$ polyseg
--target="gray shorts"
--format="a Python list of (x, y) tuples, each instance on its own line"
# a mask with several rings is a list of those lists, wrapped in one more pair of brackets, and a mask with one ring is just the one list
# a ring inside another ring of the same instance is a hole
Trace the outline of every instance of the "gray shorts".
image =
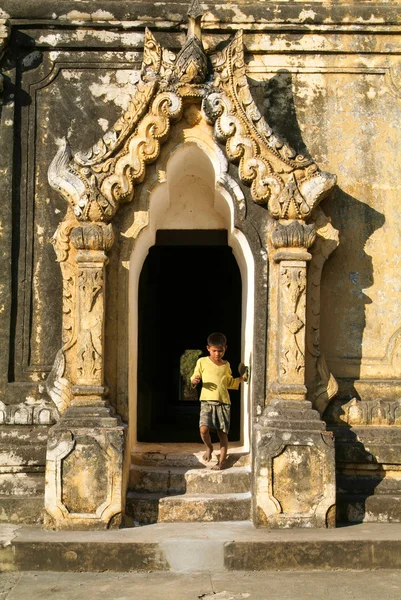
[(228, 434), (230, 427), (230, 410), (231, 406), (229, 404), (218, 402), (213, 402), (201, 401), (199, 426), (206, 426), (212, 430), (220, 430)]

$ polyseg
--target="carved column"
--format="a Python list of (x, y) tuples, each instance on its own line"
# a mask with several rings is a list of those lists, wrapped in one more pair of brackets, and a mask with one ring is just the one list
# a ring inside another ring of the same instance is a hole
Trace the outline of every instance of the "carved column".
[(77, 342), (75, 368), (72, 369), (73, 379), (71, 403), (56, 426), (50, 430), (47, 453), (45, 505), (46, 515), (45, 526), (58, 529), (105, 528), (120, 525), (123, 508), (122, 473), (124, 428), (113, 415), (105, 400), (108, 391), (104, 386), (105, 269), (107, 261), (106, 251), (112, 247), (113, 235), (111, 225), (88, 222), (74, 228), (71, 233), (71, 242), (77, 250), (76, 313)]
[(315, 238), (315, 227), (296, 220), (283, 223), (277, 222), (271, 236), (273, 251), (273, 261), (276, 266), (275, 292), (276, 326), (272, 360), (274, 367), (270, 369), (268, 404), (256, 427), (256, 495), (255, 522), (258, 526), (281, 527), (331, 527), (335, 525), (335, 479), (334, 442), (331, 434), (325, 431), (325, 424), (306, 398), (305, 373), (305, 353), (307, 265), (312, 257), (308, 250)]

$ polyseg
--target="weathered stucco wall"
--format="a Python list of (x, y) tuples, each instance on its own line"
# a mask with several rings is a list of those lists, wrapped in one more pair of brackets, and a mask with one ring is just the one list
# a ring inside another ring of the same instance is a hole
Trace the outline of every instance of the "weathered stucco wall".
[[(398, 2), (258, 2), (204, 4), (204, 46), (209, 51), (228, 39), (236, 29), (244, 29), (248, 75), (254, 98), (270, 126), (300, 152), (309, 155), (325, 170), (339, 177), (334, 195), (321, 205), (340, 233), (340, 244), (324, 267), (321, 291), (321, 349), (340, 387), (327, 417), (337, 424), (347, 420), (352, 425), (401, 425), (397, 410), (401, 384), (401, 293), (397, 268), (401, 257), (396, 173), (401, 166), (401, 64), (399, 56), (401, 15)], [(0, 117), (0, 192), (3, 206), (0, 221), (0, 402), (0, 416), (7, 425), (51, 425), (57, 416), (46, 390), (46, 380), (61, 342), (62, 278), (50, 240), (67, 209), (64, 202), (48, 185), (47, 170), (61, 138), (66, 135), (74, 151), (89, 149), (119, 117), (138, 83), (145, 26), (151, 27), (163, 46), (178, 52), (185, 39), (187, 2), (86, 1), (35, 2), (19, 0), (0, 0), (0, 46), (4, 38), (2, 107)], [(5, 448), (3, 474), (10, 473), (12, 463)], [(124, 417), (124, 385), (118, 397), (118, 408)], [(347, 403), (356, 396), (359, 409), (350, 413)], [(118, 368), (117, 357), (112, 356), (108, 368), (114, 364)], [(44, 458), (34, 468), (43, 471)], [(393, 456), (390, 462), (394, 465), (401, 459)]]

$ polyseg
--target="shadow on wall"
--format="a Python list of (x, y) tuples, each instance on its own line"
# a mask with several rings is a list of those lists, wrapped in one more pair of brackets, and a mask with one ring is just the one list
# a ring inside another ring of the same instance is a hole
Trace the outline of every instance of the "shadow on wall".
[[(374, 232), (384, 225), (386, 217), (365, 202), (348, 194), (337, 185), (332, 196), (322, 203), (321, 208), (331, 219), (332, 225), (339, 230), (340, 244), (323, 269), (321, 288), (321, 341), (322, 353), (335, 358), (335, 374), (339, 384), (339, 393), (335, 403), (329, 405), (324, 416), (335, 432), (336, 448), (338, 511), (337, 518), (339, 522), (360, 522), (365, 519), (367, 499), (375, 494), (375, 489), (386, 475), (377, 459), (368, 451), (350, 426), (339, 419), (344, 413), (342, 406), (355, 397), (360, 400), (353, 383), (360, 378), (363, 336), (366, 325), (366, 306), (373, 302), (366, 292), (374, 283), (373, 259), (365, 250), (365, 245)], [(304, 141), (298, 121), (294, 99), (292, 74), (284, 69), (279, 71), (267, 82), (250, 82), (254, 96), (268, 123), (275, 133), (283, 137), (297, 152), (315, 160), (324, 169), (318, 157), (326, 151), (325, 147), (311, 155)], [(325, 98), (317, 96), (313, 124), (316, 134), (324, 146), (327, 142), (324, 133), (319, 134), (321, 128), (327, 127), (327, 108)], [(349, 462), (360, 464), (359, 472), (352, 475), (346, 467)], [(373, 472), (367, 472), (363, 467), (368, 464), (376, 467)], [(336, 150), (333, 146), (330, 150), (333, 155)], [(356, 147), (355, 154), (363, 151)]]
[[(332, 196), (322, 203), (321, 208), (331, 219), (333, 226), (339, 230), (340, 244), (326, 264), (323, 270), (321, 293), (321, 338), (322, 352), (337, 359), (339, 366), (336, 370), (340, 385), (339, 396), (346, 402), (358, 395), (354, 387), (354, 381), (359, 379), (363, 336), (366, 325), (365, 306), (373, 302), (365, 291), (374, 284), (372, 257), (365, 252), (365, 245), (374, 232), (382, 227), (385, 221), (384, 215), (336, 186)], [(274, 131), (286, 140), (297, 152), (315, 160), (319, 166), (324, 169), (319, 160), (319, 156), (311, 155), (304, 141), (297, 117), (293, 88), (293, 76), (287, 69), (280, 69), (269, 81), (261, 83), (250, 80), (251, 87), (255, 98), (267, 121)], [(325, 120), (327, 113), (324, 97), (316, 95), (316, 111), (313, 117), (314, 129), (326, 127)], [(341, 376), (341, 359), (352, 365), (351, 369)], [(322, 144), (326, 146), (326, 137), (322, 134)], [(336, 153), (333, 147), (330, 154)]]

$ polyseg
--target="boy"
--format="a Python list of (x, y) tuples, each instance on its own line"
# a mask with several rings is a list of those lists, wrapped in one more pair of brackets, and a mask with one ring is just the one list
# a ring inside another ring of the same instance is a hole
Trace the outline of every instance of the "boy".
[(226, 468), (226, 460), (228, 448), (228, 436), (230, 425), (230, 400), (228, 389), (238, 389), (241, 382), (245, 381), (245, 377), (233, 378), (229, 363), (223, 359), (227, 346), (226, 337), (221, 333), (212, 333), (207, 340), (207, 348), (209, 356), (198, 359), (194, 372), (191, 378), (191, 382), (194, 387), (202, 380), (202, 389), (200, 397), (201, 404), (199, 425), (201, 438), (207, 449), (203, 457), (207, 463), (212, 459), (213, 449), (210, 434), (211, 429), (216, 430), (220, 441), (220, 456), (218, 464), (211, 469), (220, 470)]

